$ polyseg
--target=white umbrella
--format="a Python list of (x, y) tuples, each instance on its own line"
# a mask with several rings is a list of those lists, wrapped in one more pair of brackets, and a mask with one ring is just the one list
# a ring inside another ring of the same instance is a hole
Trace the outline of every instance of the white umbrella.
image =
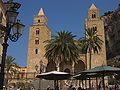
[(49, 71), (51, 72), (41, 73), (43, 74), (39, 74), (35, 77), (44, 79), (49, 80), (65, 80), (71, 78), (69, 77), (73, 75), (68, 74), (70, 73), (56, 71)]
[(55, 90), (58, 90), (58, 80), (64, 80), (68, 79), (73, 75), (68, 74), (70, 73), (56, 71), (49, 71), (51, 72), (41, 73), (43, 74), (39, 74), (35, 77), (48, 80), (54, 80), (54, 84)]

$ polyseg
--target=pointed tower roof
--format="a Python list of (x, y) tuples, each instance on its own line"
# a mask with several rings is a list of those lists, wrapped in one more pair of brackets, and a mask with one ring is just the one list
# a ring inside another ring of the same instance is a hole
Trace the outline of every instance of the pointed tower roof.
[(96, 7), (95, 4), (92, 3), (92, 4), (89, 9), (90, 10), (94, 10), (98, 8)]
[(38, 13), (38, 15), (45, 15), (43, 9), (41, 8)]

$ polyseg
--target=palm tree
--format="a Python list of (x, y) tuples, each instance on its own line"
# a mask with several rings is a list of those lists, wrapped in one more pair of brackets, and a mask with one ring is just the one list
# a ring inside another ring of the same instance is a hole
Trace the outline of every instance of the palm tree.
[(56, 62), (57, 66), (57, 70), (59, 71), (59, 66), (60, 62), (64, 61), (65, 62), (77, 62), (77, 61), (79, 57), (79, 51), (78, 47), (76, 43), (77, 43), (75, 39), (73, 39), (77, 36), (74, 36), (71, 32), (65, 31), (64, 31), (57, 32), (57, 35), (53, 36), (52, 35), (52, 39), (45, 42), (47, 43), (45, 47), (46, 53), (45, 52), (45, 56), (48, 60), (52, 60)]
[(88, 28), (87, 30), (86, 28), (85, 38), (83, 38), (79, 40), (80, 44), (78, 45), (81, 47), (82, 53), (84, 50), (84, 53), (88, 52), (89, 54), (89, 69), (91, 69), (91, 62), (92, 54), (92, 50), (94, 53), (98, 53), (101, 49), (101, 45), (102, 47), (103, 42), (100, 38), (100, 35), (97, 35), (97, 31), (96, 30), (92, 28)]
[(8, 86), (8, 82), (11, 80), (9, 78), (13, 76), (17, 71), (18, 66), (15, 61), (15, 58), (11, 56), (7, 56), (5, 64), (5, 67), (6, 71), (5, 69), (6, 73), (6, 82)]

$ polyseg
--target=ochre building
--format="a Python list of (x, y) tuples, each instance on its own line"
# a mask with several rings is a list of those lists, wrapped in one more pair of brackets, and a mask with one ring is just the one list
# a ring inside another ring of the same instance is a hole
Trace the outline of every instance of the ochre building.
[[(28, 51), (27, 66), (27, 73), (31, 73), (32, 74), (28, 76), (31, 77), (33, 77), (34, 74), (39, 73), (45, 72), (48, 71), (56, 70), (56, 66), (55, 62), (48, 62), (48, 60), (44, 57), (45, 51), (45, 50), (44, 46), (46, 45), (45, 41), (51, 39), (51, 32), (47, 24), (47, 18), (42, 8), (41, 8), (38, 14), (34, 17), (34, 21), (32, 25), (30, 26), (29, 33)], [(85, 29), (89, 28), (93, 28), (97, 30), (98, 33), (97, 34), (99, 35), (103, 42), (102, 49), (99, 53), (93, 53), (92, 51), (92, 59), (91, 66), (92, 68), (97, 66), (106, 65), (106, 56), (105, 39), (104, 28), (104, 24), (101, 18), (100, 19), (99, 10), (93, 3), (90, 8), (88, 10), (88, 16), (85, 21)], [(80, 58), (78, 62), (79, 63), (74, 63), (66, 62), (68, 63), (62, 62), (60, 64), (60, 71), (63, 71), (68, 72), (74, 74), (75, 74), (86, 69), (89, 69), (89, 53), (85, 54), (80, 54)]]

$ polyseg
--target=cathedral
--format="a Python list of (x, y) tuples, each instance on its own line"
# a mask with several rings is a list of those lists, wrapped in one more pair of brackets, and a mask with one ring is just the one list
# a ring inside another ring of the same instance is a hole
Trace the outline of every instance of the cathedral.
[[(45, 13), (43, 9), (41, 8), (35, 16), (34, 16), (32, 25), (30, 25), (29, 30), (28, 48), (27, 61), (27, 67), (19, 67), (19, 69), (20, 73), (16, 74), (14, 79), (16, 79), (12, 81), (18, 82), (20, 79), (22, 82), (26, 82), (27, 81), (38, 87), (36, 88), (44, 87), (42, 86), (46, 87), (51, 82), (41, 81), (44, 82), (40, 84), (40, 80), (36, 79), (36, 75), (40, 73), (47, 72), (51, 71), (56, 70), (56, 63), (52, 61), (47, 62), (49, 61), (44, 57), (45, 51), (45, 45), (46, 45), (45, 41), (51, 39), (51, 31), (47, 23), (48, 18), (47, 18)], [(120, 13), (120, 4), (118, 10), (116, 10), (113, 12), (108, 12), (109, 14), (102, 16), (100, 15), (99, 8), (96, 7), (95, 4), (93, 4), (89, 7), (88, 11), (88, 15), (85, 20), (85, 24), (84, 29), (92, 28), (96, 30), (99, 37), (103, 42), (102, 49), (97, 53), (92, 52), (91, 60), (92, 60), (91, 64), (91, 68), (93, 68), (97, 66), (105, 65), (107, 64), (106, 57), (108, 58), (112, 58), (120, 55), (120, 40), (119, 35), (120, 37), (120, 31), (119, 27), (120, 25), (119, 21), (120, 17), (118, 15), (117, 19), (119, 20), (113, 20), (109, 19), (114, 17), (113, 16), (117, 13), (115, 12)], [(89, 67), (90, 60), (89, 59), (90, 54), (88, 51), (87, 54), (81, 53), (80, 54), (79, 61), (76, 63), (72, 62), (61, 62), (59, 66), (59, 70), (61, 71), (68, 72), (72, 74), (76, 74), (84, 70), (89, 69), (90, 65)], [(1, 0), (0, 2), (0, 29), (2, 24), (4, 27), (6, 23), (5, 13), (5, 9), (3, 4)], [(2, 50), (2, 46), (3, 40), (1, 37), (0, 42), (0, 57), (1, 59)], [(112, 24), (110, 26), (109, 23), (111, 20)], [(66, 84), (69, 84), (69, 82), (65, 81)]]
[[(34, 21), (32, 25), (30, 26), (29, 33), (28, 51), (27, 60), (27, 72), (32, 73), (41, 73), (43, 72), (55, 70), (56, 65), (55, 62), (48, 62), (48, 60), (44, 57), (45, 51), (45, 47), (43, 47), (47, 44), (43, 42), (47, 41), (45, 40), (50, 40), (51, 38), (51, 32), (47, 24), (47, 18), (42, 8), (41, 8), (37, 15), (34, 17)], [(95, 28), (97, 30), (97, 34), (100, 35), (100, 39), (103, 41), (102, 50), (98, 53), (93, 53), (92, 51), (92, 59), (91, 66), (92, 68), (97, 66), (106, 65), (106, 53), (105, 42), (104, 25), (103, 20), (99, 17), (101, 17), (99, 14), (99, 10), (93, 3), (88, 10), (88, 16), (85, 20), (85, 29), (91, 28)], [(70, 73), (75, 74), (79, 72), (84, 70), (89, 69), (89, 53), (85, 54), (81, 54), (79, 59), (78, 63), (72, 63), (68, 62), (66, 63), (64, 62), (60, 63), (60, 71), (66, 71)], [(29, 77), (32, 77), (32, 75), (29, 75)]]

